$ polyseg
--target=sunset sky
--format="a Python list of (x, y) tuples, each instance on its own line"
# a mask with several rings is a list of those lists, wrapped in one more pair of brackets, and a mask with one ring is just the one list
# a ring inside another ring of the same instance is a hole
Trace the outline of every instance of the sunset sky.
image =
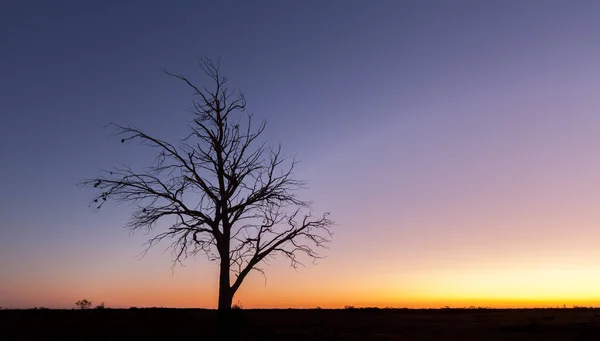
[(234, 299), (248, 308), (379, 306), (407, 307), (480, 306), (501, 307), (600, 306), (600, 1), (561, 1), (437, 1), (26, 1), (8, 0), (0, 5), (0, 308), (72, 308), (82, 298), (111, 307), (147, 306), (216, 308), (218, 267), (199, 256), (171, 270), (171, 256), (163, 243), (140, 259), (146, 235), (124, 229), (133, 207), (110, 203), (95, 213), (88, 205), (95, 192), (76, 184), (120, 163), (142, 168), (153, 160), (153, 151), (137, 144), (123, 144), (103, 126), (111, 122), (134, 125), (153, 135), (175, 142), (184, 135), (192, 97), (189, 89), (160, 71), (166, 69), (187, 75), (199, 84), (207, 83), (196, 63), (202, 57), (221, 57), (221, 70), (232, 86), (243, 91), (256, 120), (269, 119), (265, 138), (282, 145), (285, 154), (301, 160), (295, 176), (310, 183), (302, 196), (313, 201), (316, 212), (331, 211), (335, 235), (324, 260), (293, 270), (283, 258), (266, 266), (267, 283), (259, 273), (249, 277)]

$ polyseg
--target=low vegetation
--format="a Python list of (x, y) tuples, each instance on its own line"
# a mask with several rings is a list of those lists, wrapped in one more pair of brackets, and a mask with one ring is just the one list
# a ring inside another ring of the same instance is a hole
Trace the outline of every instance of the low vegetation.
[[(246, 309), (238, 302), (234, 311), (232, 340), (460, 340), (600, 340), (600, 309), (587, 307), (535, 309), (491, 309), (483, 307), (470, 307), (433, 309), (383, 308), (348, 306), (344, 309)], [(0, 329), (10, 331), (11, 339), (67, 339), (78, 336), (77, 330), (84, 328), (98, 338), (111, 338), (118, 334), (137, 338), (162, 336), (167, 338), (190, 337), (215, 338), (216, 310), (203, 309), (137, 308), (133, 309), (92, 309), (44, 310), (0, 310)]]

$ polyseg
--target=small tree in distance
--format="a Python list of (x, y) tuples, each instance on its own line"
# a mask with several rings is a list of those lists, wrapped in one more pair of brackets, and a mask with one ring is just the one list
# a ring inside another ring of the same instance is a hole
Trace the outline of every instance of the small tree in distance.
[(189, 125), (189, 133), (176, 145), (148, 134), (135, 127), (112, 124), (123, 143), (136, 140), (157, 150), (157, 157), (150, 167), (140, 172), (126, 166), (105, 171), (103, 176), (82, 181), (83, 185), (95, 188), (99, 191), (92, 203), (97, 210), (109, 199), (119, 203), (131, 203), (138, 206), (127, 226), (132, 230), (141, 229), (156, 233), (147, 241), (146, 250), (166, 239), (170, 240), (174, 266), (190, 255), (205, 254), (209, 260), (219, 263), (219, 288), (218, 293), (219, 333), (226, 333), (229, 327), (227, 321), (233, 297), (249, 273), (253, 270), (264, 273), (260, 265), (278, 255), (286, 257), (293, 268), (304, 264), (298, 256), (303, 255), (314, 260), (321, 257), (316, 251), (318, 247), (325, 247), (330, 240), (332, 223), (327, 213), (315, 216), (311, 210), (311, 203), (298, 198), (296, 191), (306, 187), (306, 183), (293, 177), (296, 161), (284, 158), (279, 147), (272, 147), (257, 140), (266, 127), (266, 120), (254, 128), (251, 114), (243, 114), (247, 105), (244, 96), (226, 88), (227, 78), (220, 75), (218, 63), (205, 59), (198, 64), (213, 83), (213, 89), (195, 86), (187, 77), (165, 71), (168, 75), (183, 81), (194, 92), (193, 119)]
[(84, 300), (80, 300), (75, 303), (76, 306), (83, 310), (85, 309), (89, 309), (92, 305), (92, 302), (87, 300), (88, 299), (82, 299)]

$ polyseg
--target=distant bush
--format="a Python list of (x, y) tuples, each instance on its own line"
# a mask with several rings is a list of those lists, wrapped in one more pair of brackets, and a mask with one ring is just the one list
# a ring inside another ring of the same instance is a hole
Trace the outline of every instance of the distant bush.
[(231, 308), (233, 310), (241, 310), (243, 309), (243, 305), (238, 299), (237, 303), (233, 304)]
[(95, 307), (95, 309), (99, 310), (106, 309), (105, 306), (104, 302), (101, 303), (101, 304)]
[(351, 305), (348, 305), (344, 306), (344, 309), (347, 310), (355, 310), (356, 308), (355, 306)]
[(88, 309), (92, 306), (92, 302), (87, 300), (88, 299), (85, 299), (78, 301), (74, 304), (82, 310), (87, 309)]

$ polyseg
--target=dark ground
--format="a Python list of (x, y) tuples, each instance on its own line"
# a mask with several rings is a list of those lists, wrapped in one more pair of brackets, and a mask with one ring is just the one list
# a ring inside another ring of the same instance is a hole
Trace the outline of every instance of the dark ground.
[[(235, 330), (239, 336), (235, 340), (443, 340), (600, 340), (600, 309), (583, 308), (567, 309), (433, 309), (427, 310), (366, 308), (334, 310), (321, 309), (305, 310), (286, 309), (276, 310), (235, 310), (237, 322)], [(164, 339), (172, 339), (183, 336), (194, 336), (201, 341), (213, 339), (216, 314), (214, 310), (149, 308), (145, 309), (64, 310), (0, 310), (0, 340), (95, 339), (114, 339), (122, 336), (139, 338), (146, 337), (158, 337)]]

